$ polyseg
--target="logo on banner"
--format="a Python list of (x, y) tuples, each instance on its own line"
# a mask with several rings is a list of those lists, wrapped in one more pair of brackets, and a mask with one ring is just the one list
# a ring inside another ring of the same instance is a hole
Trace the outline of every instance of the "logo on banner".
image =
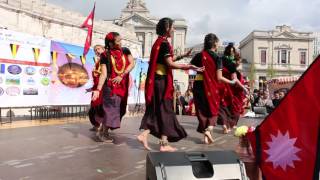
[(0, 64), (0, 74), (4, 74), (5, 72), (5, 64)]
[(11, 51), (13, 59), (14, 58), (15, 58), (19, 49), (20, 46), (15, 44), (10, 44)]

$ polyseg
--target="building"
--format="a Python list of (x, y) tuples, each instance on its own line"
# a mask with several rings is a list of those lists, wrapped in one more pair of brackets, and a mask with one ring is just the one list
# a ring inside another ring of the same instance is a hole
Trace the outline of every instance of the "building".
[(314, 42), (314, 56), (312, 57), (316, 58), (320, 53), (320, 32), (314, 32), (313, 35), (314, 39), (315, 37)]
[(255, 79), (255, 87), (263, 86), (265, 81), (268, 79), (279, 76), (288, 76), (301, 75), (313, 61), (314, 50), (313, 37), (311, 32), (299, 32), (294, 30), (289, 26), (283, 25), (281, 26), (277, 26), (276, 29), (268, 31), (260, 30), (255, 30), (240, 42), (239, 48), (244, 62), (243, 67), (243, 74), (253, 81)]
[[(144, 0), (129, 0), (126, 7), (122, 10), (121, 15), (118, 19), (112, 20), (106, 20), (106, 21), (123, 27), (127, 27), (134, 28), (137, 37), (142, 44), (142, 57), (147, 58), (150, 56), (151, 49), (153, 44), (157, 38), (156, 29), (156, 25), (160, 18), (151, 16), (151, 15), (145, 4)], [(183, 19), (174, 19), (175, 23), (174, 24), (175, 30), (174, 34), (172, 38), (172, 44), (174, 48), (175, 54), (179, 54), (184, 52), (186, 42), (187, 28), (186, 21)]]
[[(59, 6), (47, 3), (45, 0), (0, 0), (0, 12), (1, 14), (0, 19), (1, 23), (0, 28), (16, 31), (38, 36), (42, 36), (51, 39), (78, 45), (83, 45), (87, 35), (87, 31), (80, 28), (86, 17), (78, 13), (67, 10)], [(92, 44), (104, 44), (104, 38), (106, 33), (112, 31), (118, 31), (123, 37), (123, 42), (124, 46), (129, 47), (135, 57), (141, 57), (141, 44), (137, 38), (133, 28), (122, 27), (100, 20), (95, 20), (94, 25), (93, 40)]]

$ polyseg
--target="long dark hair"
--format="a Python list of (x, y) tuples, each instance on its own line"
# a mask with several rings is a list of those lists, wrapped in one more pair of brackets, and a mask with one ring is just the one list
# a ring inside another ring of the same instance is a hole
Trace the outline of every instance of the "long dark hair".
[(234, 54), (236, 54), (236, 50), (233, 43), (229, 43), (227, 47), (225, 48), (224, 55), (227, 56), (231, 56), (231, 52), (233, 48), (234, 51)]
[(167, 18), (164, 18), (160, 19), (156, 27), (156, 32), (159, 36), (163, 36), (167, 34), (167, 29), (172, 27), (172, 26), (174, 22), (172, 19), (165, 17)]
[(120, 34), (116, 32), (111, 32), (108, 34), (112, 34), (113, 36), (113, 38), (107, 38), (106, 36), (105, 41), (105, 48), (110, 50), (110, 44), (108, 43), (113, 43), (114, 45), (115, 41), (115, 38), (118, 36), (120, 36)]
[(108, 80), (111, 76), (111, 65), (110, 61), (111, 59), (110, 48), (111, 50), (110, 44), (111, 42), (114, 46), (115, 40), (115, 38), (118, 36), (120, 36), (120, 34), (116, 32), (110, 32), (110, 34), (109, 32), (105, 38), (105, 44), (106, 54), (105, 54), (107, 59), (108, 59), (106, 64), (107, 70), (107, 78)]
[(215, 35), (216, 34), (210, 33), (206, 35), (204, 39), (204, 50), (208, 50), (214, 47), (216, 42), (220, 41), (219, 40), (219, 38)]

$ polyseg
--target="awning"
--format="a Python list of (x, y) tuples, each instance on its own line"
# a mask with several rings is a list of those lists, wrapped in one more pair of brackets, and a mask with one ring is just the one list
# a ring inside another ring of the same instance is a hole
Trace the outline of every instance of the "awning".
[(271, 84), (286, 84), (295, 82), (301, 77), (299, 76), (290, 76), (288, 77), (280, 77), (274, 78), (268, 81), (267, 83), (268, 85)]

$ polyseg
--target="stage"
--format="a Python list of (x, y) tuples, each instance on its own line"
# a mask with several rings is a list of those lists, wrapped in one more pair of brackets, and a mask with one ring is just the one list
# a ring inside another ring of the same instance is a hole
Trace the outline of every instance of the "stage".
[[(143, 149), (136, 139), (136, 135), (139, 134), (138, 128), (140, 124), (141, 117), (130, 117), (123, 120), (121, 129), (111, 133), (115, 140), (114, 144), (97, 142), (93, 132), (89, 131), (90, 125), (88, 121), (55, 125), (51, 125), (10, 129), (0, 130), (0, 180), (72, 180), (76, 179), (83, 180), (145, 180), (145, 159), (148, 152)], [(221, 126), (214, 127), (214, 136), (215, 142), (211, 145), (202, 145), (202, 135), (196, 132), (197, 122), (196, 117), (182, 116), (177, 117), (188, 133), (188, 138), (172, 145), (176, 147), (181, 151), (189, 151), (234, 150), (238, 142), (238, 138), (233, 136), (233, 132), (227, 135), (222, 134)], [(244, 118), (240, 120), (239, 124), (251, 125), (255, 126), (261, 122), (261, 119), (248, 119)], [(156, 150), (158, 149), (157, 140), (150, 136), (150, 147)]]

